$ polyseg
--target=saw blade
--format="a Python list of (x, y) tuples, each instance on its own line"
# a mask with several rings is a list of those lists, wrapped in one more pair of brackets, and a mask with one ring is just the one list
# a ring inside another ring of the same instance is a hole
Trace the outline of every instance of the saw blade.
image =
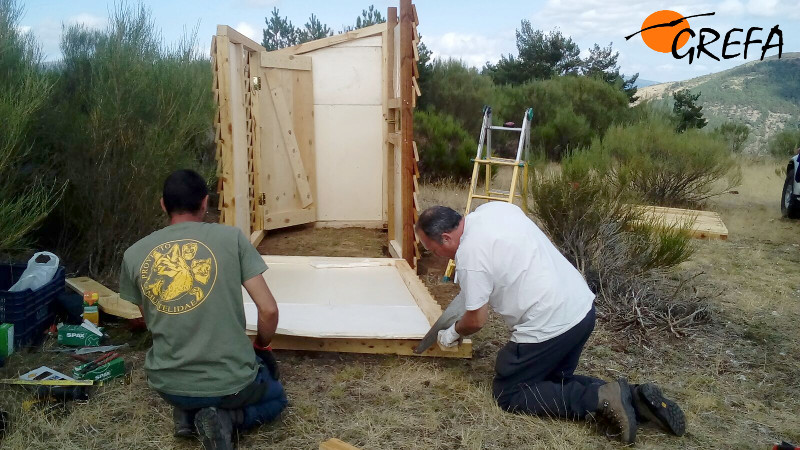
[(420, 354), (426, 351), (437, 341), (439, 331), (446, 329), (458, 321), (466, 312), (465, 298), (461, 295), (457, 295), (450, 303), (437, 321), (433, 325), (414, 350), (415, 354)]

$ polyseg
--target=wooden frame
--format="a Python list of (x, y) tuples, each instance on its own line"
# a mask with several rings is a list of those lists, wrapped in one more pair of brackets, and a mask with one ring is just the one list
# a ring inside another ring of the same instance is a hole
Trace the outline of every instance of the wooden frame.
[[(277, 334), (271, 344), (274, 349), (346, 352), (350, 353), (391, 354), (411, 356), (435, 356), (451, 358), (472, 358), (472, 342), (468, 338), (454, 351), (443, 351), (436, 344), (421, 355), (417, 355), (413, 351), (423, 337), (403, 339), (363, 338), (341, 338), (313, 337)], [(404, 259), (374, 258), (321, 257), (285, 256), (268, 256), (268, 263), (308, 264), (312, 261), (318, 263), (334, 265), (369, 264), (394, 267), (420, 310), (432, 326), (442, 314), (442, 309), (408, 263)], [(257, 332), (249, 329), (246, 333), (254, 339)]]
[[(257, 232), (306, 223), (337, 227), (352, 225), (388, 228), (388, 247), (393, 256), (403, 258), (414, 268), (419, 254), (419, 244), (413, 231), (417, 215), (418, 157), (413, 139), (413, 109), (420, 92), (417, 77), (418, 18), (412, 0), (401, 0), (399, 8), (388, 9), (388, 22), (270, 52), (231, 27), (219, 25), (212, 41), (212, 64), (214, 71), (214, 96), (219, 108), (215, 125), (217, 148), (220, 222), (239, 227), (248, 236), (264, 237)], [(284, 167), (277, 153), (288, 155), (290, 166)], [(337, 72), (340, 66), (353, 67), (349, 73)], [(264, 105), (272, 101), (273, 109)]]

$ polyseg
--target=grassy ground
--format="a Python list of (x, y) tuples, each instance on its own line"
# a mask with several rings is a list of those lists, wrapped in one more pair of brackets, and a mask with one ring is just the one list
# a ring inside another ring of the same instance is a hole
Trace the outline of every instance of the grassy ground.
[[(731, 233), (729, 241), (697, 242), (697, 254), (681, 269), (707, 273), (700, 288), (717, 294), (713, 322), (682, 341), (654, 335), (648, 342), (633, 342), (611, 333), (599, 324), (585, 351), (579, 370), (608, 379), (623, 375), (636, 382), (656, 381), (684, 407), (688, 418), (687, 435), (679, 439), (650, 428), (641, 428), (637, 448), (767, 448), (782, 439), (800, 442), (800, 389), (796, 380), (800, 370), (800, 350), (795, 325), (800, 317), (799, 237), (800, 223), (781, 220), (778, 208), (782, 179), (774, 173), (775, 164), (747, 164), (739, 194), (728, 194), (711, 202), (708, 208), (720, 211)], [(475, 357), (467, 362), (404, 357), (292, 352), (277, 352), (290, 402), (280, 421), (238, 436), (240, 448), (312, 449), (328, 437), (336, 437), (366, 449), (617, 448), (618, 444), (601, 436), (588, 424), (507, 414), (496, 408), (489, 393), (495, 355), (509, 334), (494, 316), (488, 327), (475, 336)], [(144, 349), (149, 345), (146, 333), (127, 331), (121, 323), (113, 326), (116, 340), (132, 342), (125, 358), (134, 369), (128, 382), (116, 381), (99, 389), (89, 402), (65, 407), (39, 405), (25, 412), (20, 404), (30, 396), (18, 388), (0, 387), (0, 406), (10, 411), (15, 425), (1, 444), (3, 448), (126, 449), (197, 448), (197, 442), (173, 439), (169, 406), (147, 388), (142, 369)], [(370, 230), (320, 230), (301, 228), (270, 234), (259, 250), (277, 254), (385, 256), (383, 233)], [(63, 356), (42, 352), (16, 354), (0, 372), (1, 377), (10, 377), (43, 364), (67, 371), (73, 364)], [(445, 262), (428, 257), (421, 263), (422, 277), (439, 303), (446, 305), (458, 289), (439, 282)], [(450, 185), (424, 186), (421, 198), (424, 207), (438, 202), (461, 208), (466, 198), (462, 187)]]

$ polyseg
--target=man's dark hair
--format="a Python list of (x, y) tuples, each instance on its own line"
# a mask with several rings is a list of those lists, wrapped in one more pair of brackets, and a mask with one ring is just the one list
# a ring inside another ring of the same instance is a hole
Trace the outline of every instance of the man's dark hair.
[(434, 206), (426, 209), (420, 214), (416, 227), (419, 230), (423, 231), (428, 238), (436, 242), (443, 243), (442, 234), (453, 231), (459, 226), (462, 216), (457, 212), (449, 207), (441, 206)]
[(208, 195), (208, 190), (206, 182), (201, 175), (192, 170), (186, 169), (181, 169), (170, 174), (166, 179), (164, 183), (162, 196), (164, 201), (164, 205), (168, 214), (179, 213), (193, 213), (198, 212), (201, 208), (203, 199)]

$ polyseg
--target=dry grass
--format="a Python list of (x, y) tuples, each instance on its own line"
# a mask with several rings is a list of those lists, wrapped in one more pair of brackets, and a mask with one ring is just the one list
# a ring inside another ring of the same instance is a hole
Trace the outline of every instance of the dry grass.
[[(651, 428), (641, 428), (638, 448), (767, 448), (781, 439), (800, 441), (800, 390), (796, 378), (800, 370), (800, 350), (795, 325), (800, 317), (800, 280), (797, 274), (800, 250), (796, 245), (800, 222), (781, 221), (778, 204), (782, 180), (774, 174), (774, 163), (747, 163), (739, 195), (723, 195), (708, 206), (721, 212), (731, 233), (728, 241), (698, 242), (698, 251), (684, 269), (705, 271), (718, 297), (716, 320), (686, 339), (676, 340), (663, 336), (643, 345), (626, 344), (600, 323), (588, 344), (579, 370), (607, 379), (624, 375), (637, 382), (656, 381), (686, 409), (688, 435), (675, 439)], [(314, 449), (325, 438), (337, 437), (365, 449), (480, 449), (531, 448), (535, 449), (618, 448), (618, 444), (597, 434), (589, 424), (507, 414), (496, 408), (489, 393), (495, 354), (509, 334), (494, 316), (489, 325), (475, 337), (475, 358), (465, 362), (404, 357), (292, 352), (277, 352), (291, 404), (280, 421), (240, 435), (239, 448)], [(29, 397), (19, 388), (0, 387), (0, 405), (11, 412), (15, 425), (1, 445), (7, 449), (139, 449), (198, 448), (196, 442), (173, 439), (169, 406), (145, 386), (141, 350), (129, 350), (126, 357), (133, 367), (131, 383), (113, 382), (99, 389), (88, 403), (59, 408), (40, 406), (26, 413), (19, 404)], [(270, 235), (263, 245), (272, 252), (308, 254), (383, 256), (382, 233), (368, 230), (318, 230), (302, 228)], [(32, 353), (13, 356), (0, 376), (7, 377), (43, 364), (66, 370), (73, 364), (61, 355)], [(462, 186), (448, 185), (423, 186), (421, 204), (443, 203), (461, 209), (466, 197)], [(441, 304), (449, 302), (456, 289), (439, 281), (444, 261), (427, 258), (423, 279)], [(116, 330), (116, 339), (140, 342), (147, 336)]]

